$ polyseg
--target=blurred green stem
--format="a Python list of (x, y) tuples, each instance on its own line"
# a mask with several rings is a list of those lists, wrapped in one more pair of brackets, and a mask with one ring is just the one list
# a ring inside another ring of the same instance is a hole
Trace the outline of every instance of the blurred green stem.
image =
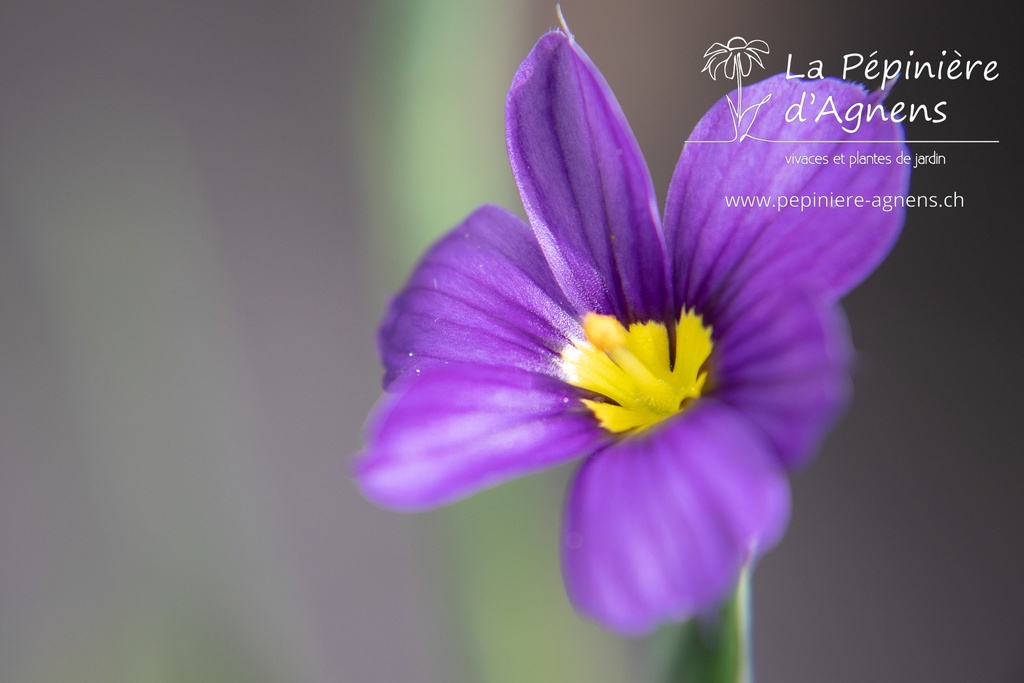
[(749, 568), (745, 568), (741, 575), (735, 592), (725, 601), (716, 614), (691, 620), (678, 627), (673, 635), (676, 644), (664, 678), (665, 683), (752, 683), (752, 672), (750, 662), (750, 630), (749, 626), (750, 608)]

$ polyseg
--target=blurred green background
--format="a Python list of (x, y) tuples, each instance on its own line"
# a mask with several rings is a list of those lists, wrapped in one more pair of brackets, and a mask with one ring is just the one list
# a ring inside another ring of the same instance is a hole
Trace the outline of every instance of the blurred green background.
[[(620, 639), (574, 616), (563, 595), (557, 557), (558, 517), (569, 468), (509, 484), (445, 509), (414, 516), (380, 511), (362, 499), (347, 471), (362, 443), (361, 424), (381, 391), (373, 336), (387, 297), (399, 288), (424, 247), (483, 202), (521, 209), (505, 156), (503, 110), (507, 84), (538, 36), (557, 24), (553, 3), (452, 0), (360, 2), (13, 2), (0, 7), (0, 680), (7, 682), (516, 682), (645, 680), (658, 668), (650, 643)], [(915, 191), (963, 194), (969, 205), (960, 212), (913, 211), (893, 258), (846, 302), (859, 355), (855, 405), (813, 466), (795, 477), (791, 532), (753, 576), (755, 660), (759, 681), (1023, 681), (1024, 466), (1016, 428), (1024, 369), (1017, 235), (1013, 117), (1000, 115), (1018, 82), (1005, 19), (994, 4), (866, 3), (835, 10), (813, 2), (602, 2), (562, 2), (571, 29), (613, 86), (648, 159), (661, 200), (687, 132), (728, 87), (701, 74), (703, 50), (736, 34), (772, 45), (765, 75), (785, 70), (785, 55), (840, 64), (844, 52), (953, 50), (1004, 65), (996, 83), (904, 83), (902, 99), (950, 102), (944, 138), (1002, 138), (999, 147), (946, 147), (950, 164), (914, 175)]]

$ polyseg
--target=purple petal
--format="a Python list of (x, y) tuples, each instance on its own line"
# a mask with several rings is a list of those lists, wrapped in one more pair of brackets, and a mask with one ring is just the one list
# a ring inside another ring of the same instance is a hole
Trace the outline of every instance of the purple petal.
[(578, 610), (608, 627), (630, 635), (646, 632), (664, 621), (684, 619), (711, 608), (735, 585), (741, 566), (770, 547), (781, 537), (788, 519), (789, 496), (786, 478), (758, 433), (744, 419), (728, 407), (706, 399), (659, 429), (627, 439), (588, 459), (579, 470), (569, 493), (563, 531), (563, 571), (569, 596)]
[(577, 317), (566, 312), (567, 305), (530, 228), (521, 219), (499, 207), (488, 206), (480, 208), (427, 252), (401, 294), (393, 301), (379, 333), (379, 345), (386, 370), (385, 387), (401, 376), (414, 375), (453, 363), (471, 363), (506, 366), (554, 374), (555, 362), (570, 333), (577, 338), (583, 336)]
[(506, 113), (508, 151), (512, 167), (528, 216), (555, 277), (577, 312), (610, 313), (625, 321), (670, 320), (667, 295), (668, 261), (653, 188), (646, 164), (619, 106), (599, 71), (574, 41), (558, 31), (544, 35), (516, 73), (508, 98)]
[[(771, 142), (750, 138), (724, 143), (688, 143), (684, 148), (670, 186), (666, 208), (665, 227), (673, 259), (677, 302), (691, 304), (706, 313), (731, 305), (732, 300), (743, 295), (756, 297), (783, 284), (805, 286), (825, 300), (835, 300), (864, 279), (888, 253), (899, 233), (904, 218), (902, 209), (887, 211), (869, 205), (875, 196), (906, 195), (909, 179), (909, 167), (895, 163), (895, 156), (907, 153), (901, 125), (881, 120), (877, 110), (868, 122), (866, 108), (880, 104), (880, 94), (869, 94), (860, 87), (832, 79), (814, 81), (788, 80), (782, 75), (743, 88), (744, 108), (770, 98), (762, 107), (748, 111), (739, 127), (741, 134), (754, 117), (748, 134)], [(763, 197), (776, 203), (778, 196), (830, 196), (864, 196), (869, 203), (861, 208), (763, 208), (726, 206), (726, 197)], [(730, 140), (736, 135), (736, 124), (724, 98), (707, 113), (691, 135), (691, 140)], [(830, 97), (841, 117), (851, 110), (865, 109), (864, 120), (854, 134), (841, 129), (854, 130), (854, 122), (839, 122), (830, 114), (813, 121)], [(848, 164), (852, 154), (888, 156), (890, 164)], [(803, 97), (805, 121), (786, 122), (787, 111)], [(828, 164), (787, 163), (787, 156), (827, 157)], [(844, 163), (834, 163), (834, 156), (844, 154)], [(788, 140), (823, 141), (819, 142), (777, 142)], [(865, 140), (861, 143), (836, 143), (842, 141)]]
[(765, 434), (781, 464), (791, 467), (804, 463), (814, 454), (820, 442), (845, 408), (849, 394), (848, 366), (851, 353), (845, 321), (837, 306), (815, 304), (807, 295), (792, 293), (766, 297), (743, 310), (730, 311), (734, 316), (723, 320), (715, 330), (716, 342), (711, 368), (713, 396), (741, 413)]
[(447, 503), (524, 474), (534, 472), (591, 452), (605, 438), (590, 412), (580, 403), (576, 389), (550, 377), (512, 368), (466, 365), (452, 365), (395, 384), (396, 393), (386, 395), (371, 416), (367, 430), (367, 446), (356, 465), (356, 476), (366, 496), (379, 505), (398, 509), (415, 510)]

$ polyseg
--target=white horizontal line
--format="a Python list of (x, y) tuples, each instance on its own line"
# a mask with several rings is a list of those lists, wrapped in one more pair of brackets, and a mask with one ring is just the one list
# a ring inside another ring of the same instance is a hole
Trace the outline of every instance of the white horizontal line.
[[(763, 142), (793, 144), (873, 144), (886, 143), (909, 144), (913, 143), (924, 144), (998, 144), (1000, 140), (769, 140), (748, 136), (749, 139)], [(734, 140), (687, 140), (686, 144), (713, 143), (724, 144), (738, 142)]]

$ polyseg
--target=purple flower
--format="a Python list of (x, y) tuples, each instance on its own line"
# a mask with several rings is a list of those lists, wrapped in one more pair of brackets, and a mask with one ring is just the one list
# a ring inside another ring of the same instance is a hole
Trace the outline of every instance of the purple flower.
[[(710, 609), (734, 586), (741, 568), (778, 542), (790, 514), (787, 470), (807, 461), (847, 401), (848, 334), (836, 300), (867, 276), (887, 254), (901, 229), (903, 213), (870, 207), (784, 209), (730, 206), (727, 196), (880, 197), (906, 194), (906, 166), (834, 163), (832, 155), (902, 153), (902, 136), (901, 128), (875, 115), (850, 136), (837, 116), (787, 124), (786, 107), (808, 92), (820, 103), (831, 97), (838, 112), (878, 103), (878, 97), (839, 80), (797, 81), (778, 76), (748, 87), (759, 100), (771, 93), (771, 106), (763, 107), (749, 139), (731, 143), (686, 144), (671, 182), (664, 219), (660, 219), (649, 172), (619, 105), (598, 70), (570, 36), (554, 31), (542, 37), (514, 77), (507, 103), (507, 141), (511, 165), (530, 223), (499, 207), (482, 206), (429, 250), (389, 309), (379, 334), (387, 392), (368, 422), (368, 443), (356, 466), (364, 494), (384, 507), (415, 510), (448, 503), (504, 481), (582, 457), (566, 502), (562, 535), (563, 574), (570, 599), (580, 612), (619, 632), (636, 633)], [(732, 116), (724, 97), (700, 120), (691, 140), (727, 140), (734, 134)], [(787, 163), (786, 157), (815, 156), (829, 163)]]

